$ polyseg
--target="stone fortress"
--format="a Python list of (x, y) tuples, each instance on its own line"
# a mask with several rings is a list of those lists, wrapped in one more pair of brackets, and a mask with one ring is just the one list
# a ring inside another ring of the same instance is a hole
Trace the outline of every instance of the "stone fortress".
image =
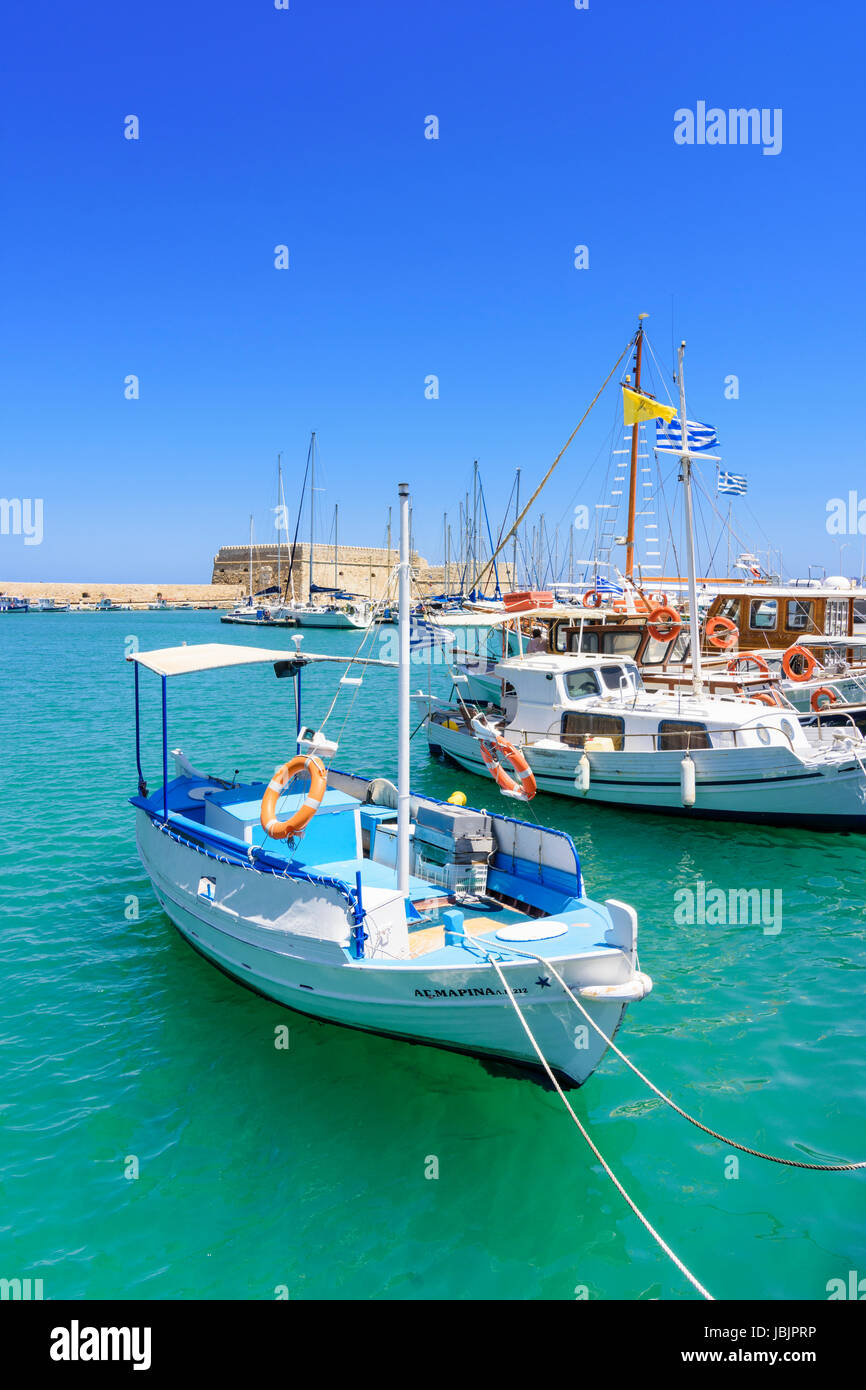
[[(313, 584), (328, 588), (336, 588), (365, 598), (380, 599), (386, 591), (389, 576), (397, 563), (398, 555), (396, 548), (338, 545), (335, 569), (334, 545), (318, 544), (313, 545)], [(281, 589), (285, 592), (292, 546), (283, 543), (279, 548), (272, 543), (252, 546), (253, 592), (261, 592), (277, 584), (279, 572)], [(246, 593), (249, 586), (250, 545), (221, 546), (213, 561), (212, 584), (229, 585)], [(416, 552), (412, 552), (412, 563), (416, 578), (416, 592), (422, 596), (442, 593), (445, 585), (445, 565), (432, 566)], [(294, 593), (299, 602), (309, 601), (310, 542), (297, 542), (293, 567)], [(450, 588), (453, 593), (459, 585), (461, 569), (453, 563), (450, 568)], [(510, 566), (502, 564), (499, 569), (502, 588), (509, 588)], [(395, 581), (390, 594), (395, 602), (397, 595)]]

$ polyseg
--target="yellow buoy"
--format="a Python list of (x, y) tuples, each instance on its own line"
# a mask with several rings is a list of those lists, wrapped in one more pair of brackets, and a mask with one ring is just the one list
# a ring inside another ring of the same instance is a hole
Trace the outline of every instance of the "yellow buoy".
[(456, 791), (448, 797), (448, 803), (453, 805), (464, 806), (466, 805), (466, 795), (460, 791)]

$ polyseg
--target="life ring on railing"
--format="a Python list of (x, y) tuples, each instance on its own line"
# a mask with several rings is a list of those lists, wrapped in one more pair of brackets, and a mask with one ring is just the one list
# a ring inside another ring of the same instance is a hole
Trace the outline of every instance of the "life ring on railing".
[[(786, 677), (796, 683), (801, 683), (809, 680), (818, 664), (816, 657), (806, 648), (799, 645), (793, 645), (784, 654), (782, 658), (782, 669)], [(798, 673), (793, 670), (792, 663), (794, 657), (799, 657), (806, 663), (805, 670)]]
[(585, 593), (582, 601), (584, 606), (593, 609), (599, 608), (602, 604), (602, 596), (600, 592), (596, 590), (590, 590)]
[[(298, 835), (311, 820), (319, 808), (327, 787), (327, 773), (320, 759), (314, 755), (298, 755), (276, 770), (262, 798), (260, 817), (261, 825), (270, 837), (279, 840)], [(304, 771), (310, 773), (310, 791), (293, 816), (288, 821), (280, 821), (275, 818), (277, 802), (281, 793), (294, 778)]]
[(745, 653), (732, 657), (727, 666), (727, 672), (731, 674), (737, 673), (738, 669), (741, 665), (754, 665), (762, 675), (769, 676), (769, 668), (764, 658), (759, 653)]
[(668, 605), (664, 605), (653, 610), (650, 614), (647, 621), (647, 630), (650, 636), (656, 640), (662, 642), (670, 641), (678, 636), (682, 630), (682, 621), (676, 610)]
[(750, 694), (747, 698), (750, 700), (773, 706), (777, 706), (778, 702), (773, 694), (769, 692), (761, 691)]
[[(838, 697), (836, 691), (825, 686), (818, 688), (811, 694), (810, 705), (813, 712), (819, 713), (823, 710), (837, 703)], [(820, 702), (825, 695), (829, 701), (829, 706), (822, 706)]]
[[(524, 800), (530, 800), (535, 796), (537, 788), (534, 775), (524, 755), (505, 739), (498, 736), (493, 742), (481, 741), (482, 757), (495, 782), (503, 793)], [(517, 781), (512, 778), (496, 757), (496, 751), (500, 754), (517, 774)]]
[[(705, 637), (708, 644), (719, 650), (729, 650), (737, 644), (739, 637), (738, 627), (727, 617), (716, 616), (708, 619), (705, 630)], [(728, 633), (726, 637), (718, 636), (719, 630)]]

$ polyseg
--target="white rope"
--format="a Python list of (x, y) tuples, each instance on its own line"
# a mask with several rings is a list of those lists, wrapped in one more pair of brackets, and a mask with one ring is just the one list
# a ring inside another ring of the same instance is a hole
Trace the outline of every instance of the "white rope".
[(655, 1229), (633, 1200), (608, 1164), (580, 1121), (555, 1076), (532, 1032), (497, 961), (491, 954), (486, 958), (496, 971), (527, 1035), (542, 1065), (583, 1138), (621, 1195), (658, 1245), (705, 1300), (714, 1301), (714, 1297), (688, 1269)]

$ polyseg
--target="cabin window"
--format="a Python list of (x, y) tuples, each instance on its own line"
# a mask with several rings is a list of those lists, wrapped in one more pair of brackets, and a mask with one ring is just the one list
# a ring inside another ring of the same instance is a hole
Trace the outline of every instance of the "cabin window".
[(605, 690), (619, 692), (624, 688), (630, 691), (633, 687), (633, 683), (631, 678), (632, 672), (630, 668), (617, 665), (600, 667), (600, 673)]
[(625, 631), (623, 632), (612, 632), (603, 635), (603, 653), (609, 655), (635, 657), (637, 652), (641, 636), (640, 632)]
[(642, 663), (649, 665), (661, 664), (665, 660), (668, 650), (671, 645), (670, 640), (660, 641), (654, 638), (650, 637), (647, 641), (645, 649), (642, 657)]
[(561, 738), (568, 746), (582, 748), (587, 738), (603, 737), (611, 739), (616, 752), (622, 750), (624, 738), (624, 719), (617, 717), (605, 715), (575, 713), (565, 713), (562, 720)]
[(569, 698), (573, 699), (593, 695), (598, 695), (600, 692), (598, 680), (595, 672), (591, 670), (584, 670), (565, 673), (566, 689)]
[(829, 636), (839, 637), (848, 635), (848, 602), (844, 600), (828, 600), (826, 604), (825, 623), (825, 633)]
[(658, 737), (658, 751), (679, 751), (711, 748), (712, 746), (705, 725), (686, 721), (664, 720), (659, 722)]
[(786, 615), (786, 628), (790, 631), (803, 631), (812, 624), (812, 602), (799, 600), (791, 600), (787, 602)]
[(714, 616), (724, 617), (737, 625), (739, 624), (740, 602), (739, 597), (726, 597), (713, 615)]
[(751, 630), (772, 630), (776, 627), (778, 606), (776, 599), (753, 599), (750, 604), (749, 625)]
[(582, 651), (591, 654), (597, 654), (599, 649), (599, 632), (585, 627), (581, 643), (579, 629), (573, 629), (569, 630), (568, 645), (568, 651), (572, 653)]

